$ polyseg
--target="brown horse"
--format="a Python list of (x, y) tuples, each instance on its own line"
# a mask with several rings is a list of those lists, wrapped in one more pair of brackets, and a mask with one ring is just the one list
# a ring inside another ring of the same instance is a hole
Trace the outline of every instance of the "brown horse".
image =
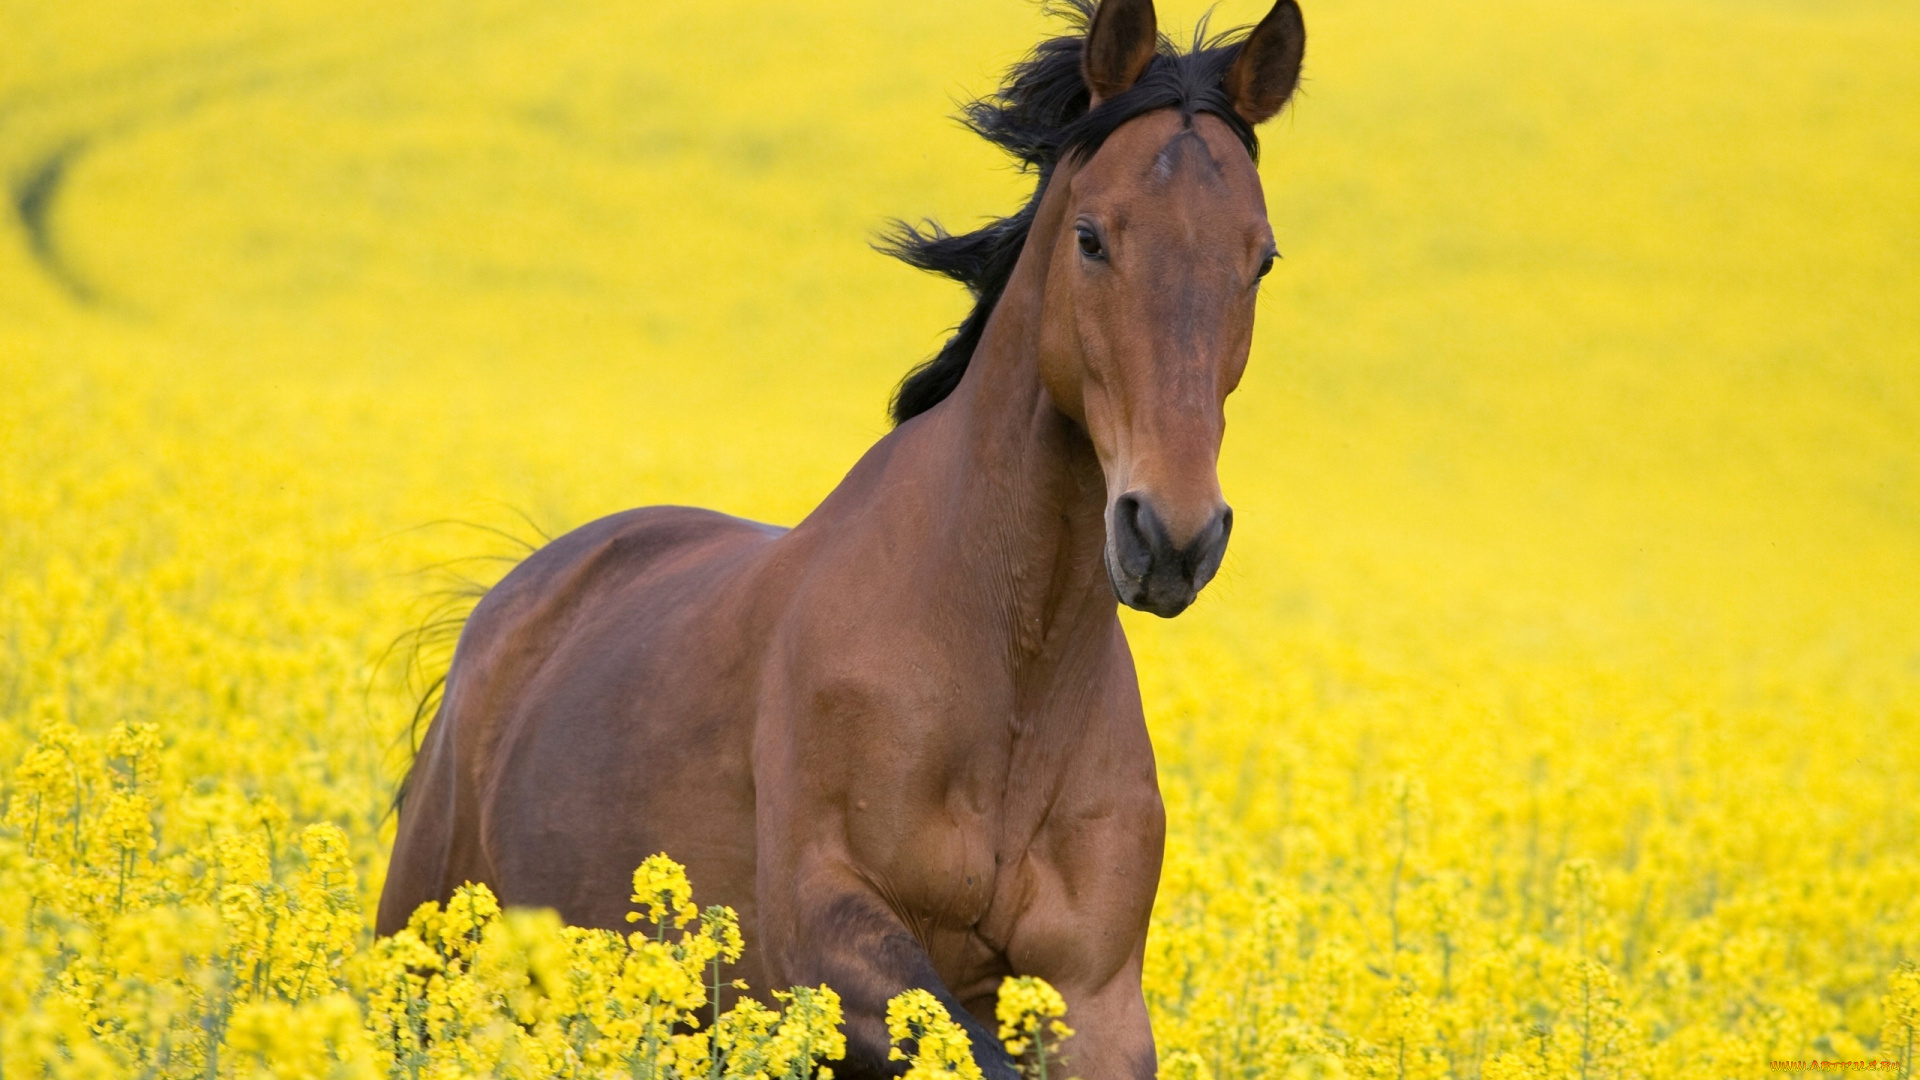
[(1154, 1076), (1157, 1064), (1140, 975), (1163, 849), (1163, 811), (1134, 669), (1114, 601), (1170, 618), (1186, 608), (1220, 565), (1232, 519), (1216, 481), (1225, 403), (1248, 359), (1258, 285), (1276, 256), (1254, 160), (1254, 126), (1279, 112), (1295, 88), (1305, 37), (1295, 0), (1281, 0), (1248, 36), (1202, 40), (1180, 53), (1158, 37), (1151, 0), (1082, 0), (1074, 32), (1040, 44), (995, 96), (968, 107), (970, 125), (1038, 171), (1037, 192), (1022, 212), (962, 237), (901, 227), (895, 253), (969, 284), (978, 305), (944, 350), (904, 381), (892, 407), (897, 422), (814, 512), (789, 531), (686, 507), (636, 509), (589, 524), (534, 553), (483, 598), (468, 622), (409, 783), (378, 921), (382, 934), (468, 880), (490, 884), (505, 904), (551, 906), (575, 924), (623, 928), (633, 868), (659, 850), (685, 863), (700, 896), (736, 908), (750, 944), (743, 974), (757, 989), (827, 983), (844, 997), (848, 1076), (888, 1075), (885, 1003), (908, 987), (931, 990), (964, 1025), (990, 1078), (1016, 1075), (989, 1027), (998, 983), (1016, 972), (1050, 979), (1070, 1005), (1066, 1068), (1088, 1080)]

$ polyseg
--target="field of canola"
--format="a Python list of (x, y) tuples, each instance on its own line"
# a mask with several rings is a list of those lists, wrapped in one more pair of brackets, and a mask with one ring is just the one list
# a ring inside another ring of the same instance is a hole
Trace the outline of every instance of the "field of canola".
[[(382, 658), (462, 578), (487, 583), (532, 539), (635, 504), (685, 501), (790, 524), (883, 432), (887, 391), (964, 310), (961, 295), (865, 248), (884, 217), (934, 214), (958, 225), (1013, 207), (1027, 184), (946, 117), (1048, 29), (1024, 1), (710, 3), (34, 0), (8, 8), (0, 74), (0, 612), (0, 1076), (698, 1075), (730, 1037), (729, 1076), (794, 1076), (832, 1053), (830, 995), (723, 1022), (715, 1044), (673, 1043), (666, 1021), (697, 1012), (728, 933), (719, 916), (691, 923), (669, 866), (635, 885), (653, 931), (593, 939), (472, 894), (388, 944), (370, 938), (414, 686), (446, 657)], [(1910, 1078), (1920, 1035), (1920, 151), (1920, 9), (1875, 0), (1317, 0), (1303, 97), (1264, 133), (1267, 197), (1281, 249), (1221, 466), (1239, 524), (1225, 571), (1196, 608), (1170, 624), (1128, 613), (1172, 822), (1147, 976), (1165, 1073), (1184, 1078), (1758, 1077), (1775, 1062), (1872, 1061)], [(906, 1015), (929, 1077), (957, 1068), (926, 1019)], [(1163, 28), (1191, 25), (1199, 3), (1161, 3)], [(1263, 3), (1223, 0), (1217, 21), (1253, 21)]]

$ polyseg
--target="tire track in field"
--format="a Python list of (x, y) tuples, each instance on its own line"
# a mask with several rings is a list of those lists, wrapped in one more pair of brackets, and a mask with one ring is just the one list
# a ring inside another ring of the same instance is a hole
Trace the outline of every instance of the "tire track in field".
[(85, 139), (76, 139), (61, 146), (50, 155), (28, 169), (12, 188), (12, 205), (25, 233), (29, 251), (50, 277), (78, 302), (91, 305), (96, 299), (95, 291), (60, 254), (52, 236), (49, 212), (72, 159), (86, 147)]
[(471, 41), (505, 29), (541, 11), (530, 5), (498, 13), (490, 20), (475, 20), (470, 11), (454, 12), (423, 28), (381, 39), (351, 33), (359, 27), (320, 28), (305, 26), (228, 45), (185, 50), (157, 59), (144, 59), (95, 76), (59, 79), (22, 89), (0, 103), (0, 174), (6, 177), (9, 209), (28, 255), (52, 283), (79, 307), (133, 309), (123, 298), (109, 297), (62, 249), (55, 211), (76, 162), (86, 153), (149, 128), (187, 118), (208, 104), (321, 85), (392, 65), (427, 48)]
[(155, 124), (187, 116), (210, 100), (262, 91), (292, 78), (283, 70), (281, 79), (275, 80), (275, 54), (287, 52), (286, 42), (258, 39), (225, 48), (188, 50), (170, 57), (145, 60), (90, 78), (61, 80), (22, 91), (0, 104), (0, 131), (9, 136), (0, 146), (0, 166), (8, 174), (10, 202), (28, 252), (39, 267), (70, 299), (84, 306), (100, 306), (106, 299), (61, 249), (54, 210), (77, 160), (86, 152)]

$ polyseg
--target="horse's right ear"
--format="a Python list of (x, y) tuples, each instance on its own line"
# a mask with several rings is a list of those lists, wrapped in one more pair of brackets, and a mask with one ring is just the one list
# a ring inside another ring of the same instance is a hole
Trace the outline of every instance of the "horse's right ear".
[(1305, 34), (1303, 17), (1295, 0), (1280, 0), (1246, 39), (1225, 80), (1225, 90), (1236, 112), (1251, 125), (1257, 125), (1277, 114), (1284, 106), (1296, 88), (1304, 52)]
[(1157, 46), (1157, 20), (1152, 0), (1101, 0), (1089, 24), (1082, 56), (1082, 73), (1095, 105), (1123, 93), (1133, 85), (1153, 59)]

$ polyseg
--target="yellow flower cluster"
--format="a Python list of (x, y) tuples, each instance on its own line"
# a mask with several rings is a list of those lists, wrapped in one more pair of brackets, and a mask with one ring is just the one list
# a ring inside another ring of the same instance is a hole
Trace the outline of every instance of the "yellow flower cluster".
[(1920, 963), (1909, 961), (1891, 976), (1883, 1007), (1884, 1023), (1879, 1045), (1884, 1058), (1903, 1063), (1909, 1077), (1920, 1064), (1920, 1013)]
[[(1029, 181), (943, 117), (1051, 28), (1029, 4), (836, 3), (231, 0), (19, 0), (0, 45), (0, 697), (0, 1077), (311, 1077), (530, 1067), (537, 1054), (589, 1072), (707, 1059), (771, 1078), (832, 1057), (825, 990), (733, 1002), (711, 967), (741, 946), (655, 863), (635, 885), (639, 937), (579, 934), (470, 892), (388, 944), (370, 938), (417, 687), (377, 660), (396, 636), (425, 623), (424, 681), (442, 671), (451, 637), (426, 566), (488, 585), (527, 541), (635, 505), (684, 502), (780, 523), (799, 521), (882, 429), (885, 392), (963, 311), (958, 291), (871, 255), (868, 234), (887, 215), (938, 212), (954, 224), (1018, 206)], [(1228, 561), (1197, 607), (1171, 623), (1125, 615), (1169, 811), (1169, 847), (1144, 969), (1163, 1073), (1172, 1079), (1758, 1077), (1772, 1061), (1898, 1060), (1911, 1078), (1920, 1037), (1920, 438), (1920, 267), (1911, 244), (1920, 170), (1920, 6), (1888, 2), (1314, 0), (1304, 97), (1262, 134), (1267, 205), (1286, 260), (1261, 288), (1259, 327), (1219, 467), (1237, 522)], [(1024, 1065), (1073, 1075), (1072, 1046), (1036, 993), (1010, 989)], [(964, 1068), (925, 1002), (904, 1037), (934, 1073)], [(1156, 0), (1165, 28), (1188, 27), (1211, 0)], [(1267, 0), (1222, 0), (1216, 25), (1258, 19)]]
[(741, 941), (733, 911), (718, 907), (696, 912), (682, 867), (657, 855), (635, 872), (635, 900), (650, 906), (634, 920), (654, 923), (629, 935), (563, 926), (551, 911), (502, 911), (485, 885), (463, 886), (444, 907), (423, 904), (403, 931), (375, 943), (365, 970), (373, 1044), (394, 1077), (699, 1077), (732, 1080), (787, 1080), (830, 1071), (819, 1064), (844, 1054), (839, 998), (827, 987), (777, 992), (777, 1011), (745, 996), (722, 1013), (721, 988), (744, 988), (722, 980), (721, 969), (740, 955)]
[[(0, 932), (0, 1064), (10, 1076), (246, 1075), (242, 1062), (323, 1061), (360, 1068), (371, 1062), (360, 1006), (344, 994), (347, 965), (366, 938), (359, 882), (347, 854), (349, 841), (335, 824), (310, 824), (289, 838), (287, 817), (275, 804), (220, 790), (178, 792), (160, 803), (163, 750), (156, 725), (124, 723), (93, 739), (58, 717), (47, 719), (9, 784), (5, 821), (15, 832), (0, 840), (0, 884), (10, 888), (8, 915)], [(172, 837), (160, 843), (157, 823)]]
[[(696, 910), (684, 868), (664, 856), (650, 857), (634, 873), (634, 921), (651, 925), (626, 934), (564, 926), (551, 910), (502, 910), (485, 885), (465, 885), (446, 904), (422, 904), (402, 931), (368, 944), (357, 879), (340, 828), (309, 824), (289, 850), (275, 846), (287, 820), (272, 803), (259, 802), (175, 846), (156, 846), (153, 821), (185, 822), (186, 815), (159, 814), (144, 800), (162, 747), (152, 726), (123, 725), (94, 741), (56, 720), (16, 768), (7, 816), (22, 842), (0, 841), (0, 879), (27, 908), (1, 925), (0, 1075), (39, 1077), (238, 1077), (447, 1080), (465, 1077), (684, 1080), (832, 1080), (829, 1065), (846, 1053), (839, 996), (828, 986), (774, 992), (777, 1009), (742, 994), (723, 1012), (720, 995), (746, 987), (721, 975), (744, 948), (735, 913), (724, 906)], [(979, 1080), (965, 1035), (925, 991), (911, 991), (894, 1002), (888, 1018), (917, 1077), (952, 1072)], [(1042, 981), (1022, 980), (1002, 1005), (1004, 1015), (1015, 1000), (1060, 1000)]]
[(889, 1003), (886, 1020), (891, 1041), (890, 1060), (911, 1062), (904, 1076), (909, 1080), (981, 1080), (982, 1072), (973, 1055), (969, 1036), (931, 993), (922, 988), (900, 994)]
[(1024, 1074), (1035, 1080), (1048, 1080), (1050, 1064), (1060, 1058), (1060, 1044), (1075, 1033), (1061, 1018), (1066, 1014), (1066, 1005), (1060, 994), (1044, 980), (1031, 976), (1015, 976), (1003, 980), (998, 993), (996, 1017), (999, 1023), (998, 1035), (1008, 1053), (1020, 1063)]

